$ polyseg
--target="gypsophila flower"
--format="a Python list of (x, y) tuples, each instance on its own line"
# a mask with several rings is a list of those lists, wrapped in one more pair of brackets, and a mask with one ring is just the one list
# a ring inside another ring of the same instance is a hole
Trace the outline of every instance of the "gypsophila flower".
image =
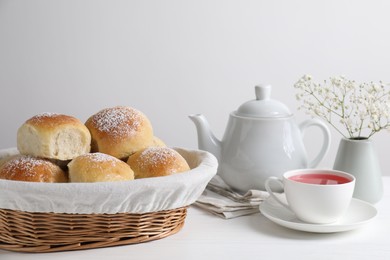
[(296, 99), (301, 102), (299, 109), (306, 110), (307, 113), (313, 116), (317, 116), (325, 120), (330, 124), (341, 134), (347, 138), (369, 138), (376, 133), (384, 129), (390, 130), (390, 95), (389, 84), (386, 85), (381, 82), (377, 83), (372, 82), (359, 84), (352, 80), (348, 80), (344, 76), (332, 77), (327, 82), (326, 80), (321, 84), (312, 81), (312, 77), (308, 75), (304, 75), (293, 85), (297, 90)]

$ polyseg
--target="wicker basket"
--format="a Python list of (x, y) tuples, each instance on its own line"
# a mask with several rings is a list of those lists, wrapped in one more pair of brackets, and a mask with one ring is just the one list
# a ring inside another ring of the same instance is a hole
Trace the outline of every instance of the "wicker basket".
[(183, 227), (187, 211), (185, 207), (176, 209), (151, 213), (137, 214), (124, 213), (112, 214), (69, 214), (47, 213), (33, 213), (11, 210), (0, 209), (0, 248), (13, 251), (28, 252), (49, 252), (95, 248), (131, 244), (145, 242), (163, 238), (176, 233)]
[[(163, 238), (176, 233), (183, 227), (187, 211), (187, 207), (199, 197), (209, 181), (216, 173), (218, 165), (216, 158), (207, 152), (199, 151), (191, 151), (177, 148), (190, 165), (191, 171), (172, 176), (125, 182), (86, 184), (56, 184), (17, 182), (0, 180), (0, 249), (24, 252), (49, 252), (86, 249), (123, 245), (145, 242)], [(68, 199), (69, 194), (78, 195), (75, 200)], [(39, 195), (36, 200), (31, 194), (37, 194), (44, 195), (44, 199)], [(60, 191), (63, 187), (68, 191), (64, 196)], [(111, 195), (112, 199), (104, 201), (101, 196), (109, 197)], [(122, 196), (122, 200), (114, 200)], [(83, 204), (77, 205), (80, 200)]]

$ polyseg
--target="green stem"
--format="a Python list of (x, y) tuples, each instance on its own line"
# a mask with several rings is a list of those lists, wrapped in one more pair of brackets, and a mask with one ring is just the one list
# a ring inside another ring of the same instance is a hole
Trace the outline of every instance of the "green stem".
[(316, 99), (319, 104), (329, 111), (338, 116), (342, 118), (342, 115), (333, 110), (331, 107), (326, 106), (326, 104), (321, 101), (314, 93), (313, 91), (309, 92), (311, 91), (306, 91), (305, 89), (305, 93), (306, 92)]
[(363, 125), (364, 120), (361, 120), (361, 123), (359, 127), (359, 132), (358, 136), (361, 136), (361, 133)]

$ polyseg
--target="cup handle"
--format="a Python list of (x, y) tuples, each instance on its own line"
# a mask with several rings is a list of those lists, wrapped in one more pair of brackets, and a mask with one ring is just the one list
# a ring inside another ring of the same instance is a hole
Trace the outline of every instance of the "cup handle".
[(266, 190), (273, 199), (287, 209), (291, 211), (292, 211), (290, 207), (286, 203), (282, 201), (276, 196), (275, 195), (270, 186), (271, 181), (272, 182), (275, 182), (279, 184), (283, 189), (284, 185), (283, 182), (280, 178), (274, 177), (270, 177), (266, 179), (265, 184), (265, 188)]
[(315, 126), (319, 127), (322, 131), (323, 135), (323, 143), (320, 151), (316, 157), (310, 162), (308, 164), (308, 168), (312, 168), (316, 167), (327, 153), (330, 147), (330, 131), (326, 124), (321, 121), (317, 119), (308, 119), (300, 124), (299, 127), (303, 136), (306, 129), (307, 128), (311, 126)]

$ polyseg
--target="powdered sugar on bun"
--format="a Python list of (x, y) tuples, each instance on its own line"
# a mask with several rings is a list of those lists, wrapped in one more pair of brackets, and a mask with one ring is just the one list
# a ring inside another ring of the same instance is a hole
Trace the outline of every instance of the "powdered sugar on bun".
[(116, 158), (112, 156), (102, 153), (89, 153), (91, 154), (86, 154), (81, 157), (87, 157), (93, 162), (101, 163), (102, 162), (108, 162), (115, 166), (116, 162), (120, 161)]
[(42, 126), (48, 127), (48, 126), (52, 127), (58, 125), (70, 123), (75, 123), (77, 124), (82, 122), (77, 119), (77, 118), (70, 116), (53, 112), (45, 112), (36, 115), (27, 120), (26, 123), (33, 125)]
[(172, 149), (169, 148), (153, 147), (152, 147), (142, 150), (140, 156), (138, 159), (138, 163), (143, 167), (148, 166), (155, 167), (159, 165), (167, 165), (171, 160), (177, 156), (177, 152)]
[(124, 106), (116, 106), (118, 107), (107, 108), (100, 111), (90, 117), (85, 124), (90, 131), (92, 136), (92, 152), (100, 152), (108, 154), (118, 158), (126, 158), (131, 154), (150, 145), (153, 141), (153, 132), (151, 124), (147, 117), (143, 113), (136, 109)]
[(103, 132), (111, 136), (120, 138), (125, 137), (136, 134), (140, 126), (143, 119), (143, 115), (138, 110), (128, 107), (119, 106), (112, 108), (104, 109), (92, 116), (91, 120), (94, 125), (98, 131)]
[(21, 181), (40, 182), (67, 182), (66, 174), (62, 171), (60, 167), (53, 163), (47, 160), (31, 156), (17, 155), (7, 159), (0, 167), (0, 179), (15, 180)]
[(33, 122), (41, 122), (47, 118), (54, 117), (63, 116), (65, 116), (55, 112), (44, 112), (39, 114), (38, 114), (34, 116), (28, 120), (26, 121)]
[(106, 182), (117, 181), (134, 180), (134, 174), (131, 168), (124, 162), (112, 156), (106, 154), (100, 153), (88, 153), (75, 158), (68, 164), (69, 172), (69, 176), (70, 182)]
[(190, 170), (189, 166), (185, 159), (176, 151), (168, 147), (148, 147), (148, 148), (141, 150), (130, 156), (127, 162), (133, 170), (135, 174), (135, 178), (145, 178), (150, 177), (165, 176), (186, 171)]
[[(75, 158), (74, 162), (78, 162), (82, 161), (86, 162), (91, 163), (90, 168), (95, 168), (101, 170), (105, 167), (115, 167), (118, 162), (122, 162), (120, 160), (112, 156), (105, 154), (97, 152), (98, 153), (91, 153), (82, 155), (76, 158)], [(72, 164), (68, 164), (68, 166), (70, 165)]]

